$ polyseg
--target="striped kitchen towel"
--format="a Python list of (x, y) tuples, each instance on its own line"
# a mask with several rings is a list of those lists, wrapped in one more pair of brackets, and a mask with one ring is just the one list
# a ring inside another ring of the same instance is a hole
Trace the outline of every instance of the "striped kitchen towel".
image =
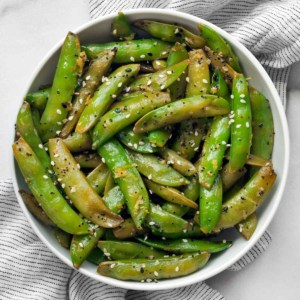
[[(54, 256), (43, 244), (33, 232), (19, 206), (14, 193), (11, 180), (0, 182), (0, 299), (29, 300), (39, 299), (102, 300), (128, 299), (133, 300), (145, 299), (150, 300), (166, 300), (171, 299), (182, 300), (191, 299), (210, 300), (225, 299), (222, 295), (203, 282), (188, 287), (164, 291), (149, 292), (141, 291), (129, 291), (99, 283), (71, 269)], [(189, 13), (208, 20), (229, 32), (254, 53), (266, 69), (275, 83), (284, 105), (285, 105), (287, 80), (291, 64), (300, 60), (300, 2), (296, 0), (197, 0), (190, 1), (176, 0), (89, 0), (91, 18), (94, 18), (113, 12), (127, 9), (143, 7), (169, 8)], [(237, 271), (244, 267), (252, 261), (268, 247), (272, 237), (266, 232), (252, 250), (247, 253), (244, 257), (231, 267), (231, 270)]]

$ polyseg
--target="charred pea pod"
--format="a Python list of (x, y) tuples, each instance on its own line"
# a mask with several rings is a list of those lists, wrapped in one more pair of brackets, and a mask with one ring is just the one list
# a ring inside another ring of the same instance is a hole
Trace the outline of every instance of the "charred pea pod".
[(39, 130), (43, 141), (45, 142), (59, 134), (63, 126), (63, 121), (66, 117), (68, 112), (68, 104), (71, 104), (72, 98), (75, 88), (77, 82), (78, 76), (82, 70), (82, 59), (80, 56), (80, 44), (77, 35), (69, 32), (64, 42), (60, 55), (48, 101), (47, 102), (46, 107), (41, 118)]
[(223, 188), (223, 192), (225, 192), (231, 188), (238, 180), (246, 174), (247, 170), (245, 167), (241, 168), (234, 172), (230, 172), (229, 167), (230, 169), (230, 166), (228, 162), (226, 165), (224, 165), (221, 171), (221, 176)]
[(256, 212), (254, 212), (245, 219), (235, 226), (239, 233), (247, 240), (249, 240), (252, 236), (257, 226), (258, 220)]
[(150, 61), (161, 58), (167, 58), (168, 54), (172, 44), (156, 39), (140, 39), (142, 40), (137, 40), (118, 42), (114, 42), (98, 44), (86, 44), (81, 47), (83, 51), (85, 51), (89, 59), (93, 59), (101, 52), (108, 49), (112, 49), (117, 48), (117, 53), (113, 63), (129, 63), (143, 61)]
[(69, 135), (75, 127), (86, 105), (90, 100), (92, 98), (95, 91), (97, 89), (101, 82), (102, 77), (107, 73), (116, 54), (116, 50), (114, 48), (113, 50), (109, 50), (99, 53), (98, 57), (92, 60), (87, 71), (84, 75), (80, 88), (76, 94), (76, 96), (73, 102), (72, 108), (68, 116), (67, 121), (62, 130), (59, 137), (65, 138), (69, 136)]
[(138, 235), (141, 235), (146, 232), (145, 231), (137, 228), (135, 225), (134, 221), (130, 218), (126, 219), (125, 219), (123, 223), (118, 227), (113, 229), (113, 233), (116, 238), (120, 240), (127, 239), (131, 238)]
[(75, 153), (74, 158), (81, 168), (96, 168), (102, 161), (98, 154), (96, 153), (79, 153), (81, 154), (76, 154)]
[(102, 116), (100, 120), (93, 130), (93, 149), (95, 149), (103, 144), (112, 137), (120, 131), (129, 125), (133, 123), (147, 113), (170, 102), (171, 100), (169, 94), (160, 92), (154, 93), (146, 92), (141, 95), (115, 104), (112, 109)]
[(64, 138), (64, 142), (69, 150), (73, 153), (81, 152), (86, 150), (90, 150), (92, 146), (92, 141), (91, 137), (89, 133), (85, 133), (81, 134), (76, 132), (72, 132), (65, 140)]
[(98, 266), (97, 272), (102, 275), (122, 280), (133, 280), (137, 281), (146, 280), (146, 282), (150, 282), (154, 280), (165, 278), (174, 278), (184, 276), (192, 273), (202, 268), (207, 262), (210, 256), (210, 253), (189, 253), (177, 257), (161, 258), (153, 260), (145, 259), (133, 259), (103, 262)]
[(122, 66), (115, 70), (96, 91), (93, 96), (85, 107), (80, 117), (75, 130), (76, 132), (83, 133), (89, 130), (95, 126), (98, 121), (107, 110), (117, 96), (123, 90), (125, 85), (139, 72), (140, 65), (136, 64), (131, 64)]
[(164, 147), (165, 145), (171, 137), (172, 135), (169, 129), (165, 129), (161, 128), (156, 130), (151, 131), (148, 133), (148, 137), (149, 141), (153, 147)]
[(161, 198), (169, 202), (175, 203), (181, 205), (187, 206), (191, 208), (196, 209), (198, 208), (198, 205), (194, 202), (186, 197), (178, 190), (174, 188), (163, 186), (152, 181), (145, 179), (144, 180), (144, 181), (150, 192), (153, 193), (157, 195)]
[(185, 70), (189, 64), (189, 60), (187, 59), (160, 71), (153, 73), (144, 75), (136, 79), (130, 86), (131, 91), (147, 90), (148, 89), (155, 91), (161, 91), (166, 89), (173, 83), (178, 79)]
[(106, 164), (111, 171), (114, 177), (115, 181), (119, 186), (126, 200), (126, 204), (129, 210), (131, 216), (137, 228), (141, 228), (144, 220), (149, 211), (149, 199), (147, 191), (140, 175), (126, 151), (118, 141), (114, 139), (112, 139), (106, 143), (98, 148), (98, 151), (105, 161)]
[(99, 227), (92, 230), (94, 231), (90, 234), (78, 236), (79, 235), (74, 235), (71, 242), (70, 250), (71, 258), (73, 265), (77, 270), (81, 265), (87, 258), (92, 251), (96, 246), (99, 239), (101, 238), (105, 231), (103, 228)]
[(210, 190), (208, 190), (204, 187), (200, 187), (200, 195), (199, 212), (200, 210), (199, 217), (199, 224), (202, 232), (206, 234), (210, 233), (214, 229), (220, 218), (221, 213), (222, 209), (222, 199), (223, 201), (222, 192), (222, 181), (219, 175), (215, 180), (215, 181)]
[(172, 124), (178, 123), (185, 120), (192, 118), (196, 118), (214, 116), (227, 114), (230, 110), (229, 104), (225, 99), (212, 95), (200, 95), (175, 101), (152, 111), (148, 113), (136, 122), (134, 128), (134, 132), (139, 133), (149, 131), (163, 127)]
[(229, 160), (230, 166), (230, 172), (234, 172), (243, 167), (250, 153), (251, 144), (252, 138), (252, 125), (251, 107), (249, 95), (248, 90), (248, 84), (245, 78), (241, 73), (234, 78), (232, 90), (233, 98), (231, 103), (232, 107), (232, 113), (230, 122), (231, 124), (231, 143)]
[(102, 194), (105, 188), (106, 182), (108, 177), (110, 173), (109, 169), (107, 168), (105, 164), (101, 161), (97, 167), (91, 172), (90, 172), (86, 178), (90, 185), (98, 194)]
[(214, 119), (208, 132), (206, 136), (202, 151), (198, 168), (199, 181), (202, 186), (206, 189), (210, 190), (212, 187), (219, 172), (221, 168), (224, 156), (227, 146), (230, 135), (230, 131), (229, 118), (221, 116)]
[(234, 53), (231, 47), (217, 32), (207, 25), (203, 24), (199, 24), (198, 27), (200, 31), (202, 36), (205, 40), (208, 46), (216, 52), (222, 54), (228, 64), (234, 69), (238, 72), (241, 72), (241, 68), (239, 64), (239, 60), (238, 58)]
[(111, 189), (104, 195), (103, 199), (107, 207), (112, 211), (118, 214), (120, 213), (125, 205), (126, 200), (119, 186), (117, 185)]
[[(84, 174), (79, 169), (75, 160), (61, 139), (57, 138), (49, 140), (49, 150), (51, 158), (53, 162), (53, 167), (59, 179), (58, 179), (62, 187), (74, 205), (82, 215), (97, 225), (107, 228), (117, 227), (123, 220), (120, 216), (110, 211), (104, 204), (103, 200), (89, 184)], [(82, 195), (84, 195), (84, 201), (82, 201)]]
[(219, 221), (217, 225), (214, 229), (215, 232), (234, 226), (239, 223), (253, 213), (254, 213), (259, 206), (267, 196), (272, 187), (274, 183), (276, 178), (276, 174), (272, 167), (272, 163), (268, 162), (264, 167), (260, 168), (260, 170), (254, 174), (244, 187), (233, 196), (224, 202), (222, 206), (222, 212)]
[(139, 28), (147, 32), (153, 36), (153, 37), (158, 38), (164, 41), (173, 42), (183, 42), (187, 44), (192, 48), (202, 48), (205, 44), (205, 40), (200, 36), (193, 33), (189, 31), (183, 27), (171, 24), (158, 22), (151, 20), (137, 20), (133, 22), (134, 26)]
[(98, 246), (108, 258), (111, 258), (115, 260), (124, 259), (135, 259), (139, 258), (150, 259), (155, 259), (163, 257), (167, 253), (162, 251), (156, 250), (151, 247), (146, 246), (142, 244), (134, 242), (118, 241), (99, 241)]
[(168, 186), (179, 186), (184, 185), (190, 183), (187, 179), (175, 170), (168, 165), (165, 161), (158, 157), (154, 155), (150, 154), (143, 154), (131, 151), (129, 153), (132, 160), (136, 165), (139, 172), (145, 176), (150, 180), (152, 180), (157, 183)]
[(52, 221), (55, 224), (60, 228), (65, 231), (72, 234), (86, 234), (89, 228), (88, 224), (71, 208), (59, 192), (52, 181), (48, 176), (44, 167), (33, 151), (23, 138), (21, 138), (13, 144), (13, 152), (22, 173), (29, 188), (47, 215)]
[(152, 65), (155, 71), (160, 71), (166, 68), (167, 66), (167, 62), (165, 60), (161, 60), (157, 59), (158, 60), (154, 60), (152, 61)]
[(181, 239), (169, 240), (148, 240), (150, 239), (145, 240), (140, 238), (136, 238), (139, 242), (153, 248), (175, 253), (186, 253), (201, 252), (216, 253), (227, 249), (233, 244), (230, 242), (216, 242), (204, 240)]
[(43, 145), (36, 128), (34, 126), (30, 106), (27, 102), (23, 102), (23, 103), (20, 109), (17, 117), (16, 128), (19, 133), (24, 139), (28, 144), (34, 152), (44, 167), (51, 170), (50, 158)]
[(37, 91), (28, 93), (25, 97), (25, 101), (27, 101), (32, 107), (37, 109), (40, 110), (44, 110), (45, 108), (50, 95), (51, 87), (45, 87), (47, 88), (43, 88)]
[(117, 39), (122, 41), (123, 40), (129, 41), (134, 39), (135, 34), (132, 29), (130, 24), (129, 23), (127, 18), (122, 12), (118, 12), (118, 15), (114, 18), (112, 23), (111, 26), (111, 33), (113, 37)]
[(64, 231), (57, 227), (55, 227), (52, 231), (53, 234), (56, 239), (61, 246), (66, 249), (70, 249), (71, 239), (72, 239), (72, 235)]
[(218, 95), (218, 96), (230, 101), (230, 95), (228, 87), (226, 82), (222, 75), (221, 71), (219, 70), (215, 70), (212, 76), (211, 81), (211, 85), (210, 90), (212, 94), (214, 94)]
[(142, 153), (151, 153), (156, 152), (158, 148), (150, 143), (148, 133), (134, 133), (132, 129), (132, 125), (120, 131), (117, 135), (118, 139), (128, 148), (137, 152)]

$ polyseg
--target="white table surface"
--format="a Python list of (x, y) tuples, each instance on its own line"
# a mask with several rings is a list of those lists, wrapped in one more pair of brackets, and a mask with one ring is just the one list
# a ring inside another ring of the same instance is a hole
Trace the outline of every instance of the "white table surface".
[[(10, 143), (14, 118), (20, 104), (25, 85), (38, 63), (53, 45), (65, 36), (66, 32), (75, 28), (89, 20), (87, 0), (54, 0), (50, 1), (34, 0), (1, 0), (0, 6), (0, 118), (2, 125), (0, 129), (0, 180), (10, 178), (11, 147)], [(288, 182), (281, 205), (269, 229), (273, 237), (273, 242), (267, 251), (253, 263), (241, 271), (237, 272), (226, 271), (212, 278), (208, 282), (212, 287), (220, 291), (227, 299), (240, 300), (265, 299), (263, 300), (300, 299), (300, 241), (299, 237), (300, 227), (300, 201), (299, 196), (300, 174), (299, 170), (300, 164), (300, 132), (299, 128), (300, 120), (300, 63), (292, 68), (288, 88), (288, 99), (287, 114), (291, 139), (291, 161)]]

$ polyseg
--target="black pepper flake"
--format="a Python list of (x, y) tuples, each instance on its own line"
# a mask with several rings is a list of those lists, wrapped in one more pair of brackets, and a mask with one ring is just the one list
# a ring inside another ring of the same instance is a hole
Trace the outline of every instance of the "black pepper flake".
[(126, 72), (131, 72), (133, 70), (130, 68), (125, 69)]

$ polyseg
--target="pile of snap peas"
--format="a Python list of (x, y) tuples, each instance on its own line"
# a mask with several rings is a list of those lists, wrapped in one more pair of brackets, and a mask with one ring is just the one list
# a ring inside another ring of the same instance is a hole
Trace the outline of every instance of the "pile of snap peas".
[[(114, 42), (80, 45), (77, 35), (69, 32), (63, 44), (52, 85), (27, 94), (18, 114), (16, 125), (16, 140), (13, 146), (14, 155), (30, 191), (20, 191), (26, 205), (39, 221), (52, 228), (53, 233), (61, 245), (69, 250), (74, 267), (79, 268), (86, 260), (98, 265), (97, 272), (102, 275), (124, 280), (148, 282), (184, 276), (202, 268), (213, 254), (229, 248), (233, 243), (217, 237), (220, 231), (234, 226), (247, 241), (252, 236), (257, 224), (256, 210), (271, 190), (276, 178), (271, 159), (274, 140), (274, 129), (272, 113), (267, 99), (249, 83), (231, 46), (216, 32), (205, 24), (198, 24), (198, 35), (181, 26), (148, 20), (136, 20), (131, 24), (122, 12), (112, 21), (111, 32)], [(141, 31), (148, 34), (149, 38), (140, 38)]]

